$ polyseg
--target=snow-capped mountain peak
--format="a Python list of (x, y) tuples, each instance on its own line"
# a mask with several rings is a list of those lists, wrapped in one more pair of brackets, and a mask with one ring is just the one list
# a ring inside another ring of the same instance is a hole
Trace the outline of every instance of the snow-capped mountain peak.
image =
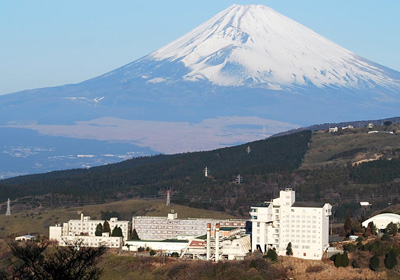
[(262, 5), (233, 5), (177, 40), (152, 53), (149, 58), (159, 61), (165, 60), (181, 62), (190, 70), (183, 78), (192, 81), (205, 80), (221, 86), (262, 85), (274, 89), (292, 85), (301, 86), (312, 84), (318, 87), (332, 86), (357, 87), (361, 84), (389, 86), (391, 82), (376, 65), (366, 60), (323, 37), (306, 27), (282, 15), (270, 8)]

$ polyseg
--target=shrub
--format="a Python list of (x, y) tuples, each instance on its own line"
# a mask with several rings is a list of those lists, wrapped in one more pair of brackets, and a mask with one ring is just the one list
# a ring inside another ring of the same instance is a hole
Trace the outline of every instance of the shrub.
[(358, 260), (353, 260), (352, 263), (352, 267), (355, 268), (360, 268), (360, 266), (357, 261)]
[(318, 273), (324, 270), (324, 267), (320, 265), (313, 265), (315, 266), (311, 266), (307, 267), (306, 272), (309, 273)]
[(150, 253), (149, 251), (150, 256), (152, 256), (156, 255), (156, 252), (154, 250), (150, 250)]
[(266, 258), (274, 262), (275, 262), (279, 259), (278, 258), (275, 248), (273, 249), (268, 249), (268, 251), (266, 255), (263, 257)]
[(373, 255), (375, 256), (371, 257), (370, 261), (369, 268), (374, 271), (378, 271), (379, 270), (380, 262), (379, 257), (377, 255)]
[(345, 251), (352, 252), (356, 251), (356, 247), (357, 249), (356, 245), (355, 245), (351, 243), (343, 245), (343, 248)]

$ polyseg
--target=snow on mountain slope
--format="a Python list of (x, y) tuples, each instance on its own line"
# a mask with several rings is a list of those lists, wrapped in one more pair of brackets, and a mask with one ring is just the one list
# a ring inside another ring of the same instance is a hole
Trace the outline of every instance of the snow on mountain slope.
[(207, 80), (217, 85), (226, 86), (235, 86), (263, 84), (272, 89), (286, 88), (293, 85), (305, 86), (311, 83), (319, 88), (327, 86), (357, 87), (361, 84), (370, 87), (377, 85), (385, 87), (391, 87), (395, 84), (400, 85), (400, 80), (388, 79), (388, 75), (381, 68), (321, 36), (308, 28), (290, 19), (263, 5), (233, 5), (182, 37), (153, 53), (147, 58), (159, 61), (166, 60), (177, 62), (181, 61), (191, 71), (182, 78), (190, 81)]

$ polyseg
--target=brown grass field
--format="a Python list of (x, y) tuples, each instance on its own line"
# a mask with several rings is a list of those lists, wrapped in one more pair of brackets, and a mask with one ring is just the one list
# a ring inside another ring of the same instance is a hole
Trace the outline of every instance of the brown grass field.
[[(368, 134), (368, 129), (354, 129), (352, 130), (344, 131), (343, 134), (334, 134), (327, 132), (318, 131), (313, 133), (312, 140), (310, 147), (305, 156), (301, 169), (315, 169), (330, 163), (343, 164), (352, 163), (357, 161), (377, 159), (387, 150), (391, 150), (400, 148), (400, 134)], [(356, 157), (347, 159), (345, 158), (334, 159), (328, 161), (328, 159), (335, 155), (358, 148), (362, 148), (364, 147), (369, 149), (365, 152), (362, 152), (356, 155)], [(376, 127), (376, 130), (383, 130), (383, 127)]]

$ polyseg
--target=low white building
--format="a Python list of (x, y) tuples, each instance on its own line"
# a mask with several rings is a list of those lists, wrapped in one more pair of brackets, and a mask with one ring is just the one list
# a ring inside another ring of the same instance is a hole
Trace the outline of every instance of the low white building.
[(366, 228), (367, 228), (369, 223), (372, 222), (375, 226), (377, 229), (381, 230), (381, 231), (386, 229), (387, 225), (392, 222), (393, 223), (399, 225), (400, 225), (400, 215), (391, 213), (382, 213), (384, 214), (379, 214), (370, 218), (363, 222), (362, 221), (362, 226)]
[(81, 246), (94, 247), (105, 246), (111, 248), (119, 248), (123, 245), (123, 240), (129, 238), (129, 228), (130, 224), (129, 221), (120, 221), (116, 218), (111, 218), (108, 222), (110, 226), (111, 232), (118, 226), (122, 232), (123, 237), (110, 236), (110, 233), (104, 233), (100, 236), (95, 235), (96, 228), (98, 224), (104, 224), (104, 220), (91, 220), (89, 216), (85, 216), (81, 214), (81, 220), (71, 220), (63, 225), (49, 226), (49, 240), (58, 241), (60, 246), (74, 245), (78, 242)]
[(321, 259), (324, 251), (329, 247), (329, 217), (331, 214), (331, 205), (327, 203), (311, 203), (295, 202), (295, 192), (290, 188), (280, 192), (280, 197), (272, 200), (271, 202), (265, 202), (251, 207), (252, 237), (252, 251), (259, 250), (264, 253), (270, 248), (276, 248), (278, 255), (286, 255), (286, 248), (291, 241), (292, 246), (293, 256), (306, 259)]
[(186, 239), (188, 240), (198, 236), (206, 234), (207, 223), (211, 223), (214, 228), (217, 223), (219, 223), (221, 227), (227, 227), (244, 228), (246, 225), (246, 221), (241, 219), (207, 219), (197, 218), (179, 219), (176, 213), (172, 212), (166, 217), (136, 216), (132, 218), (132, 228), (135, 229), (140, 239), (145, 240), (155, 240), (178, 239)]
[(151, 250), (162, 251), (165, 253), (171, 253), (176, 252), (180, 255), (182, 252), (187, 246), (189, 242), (188, 240), (166, 240), (162, 241), (152, 240), (129, 240), (125, 242), (124, 246), (124, 250), (134, 251), (138, 251), (140, 247), (141, 248), (147, 249), (148, 248)]
[(19, 236), (15, 237), (15, 240), (18, 241), (34, 241), (36, 237), (31, 235), (22, 235), (24, 236)]

